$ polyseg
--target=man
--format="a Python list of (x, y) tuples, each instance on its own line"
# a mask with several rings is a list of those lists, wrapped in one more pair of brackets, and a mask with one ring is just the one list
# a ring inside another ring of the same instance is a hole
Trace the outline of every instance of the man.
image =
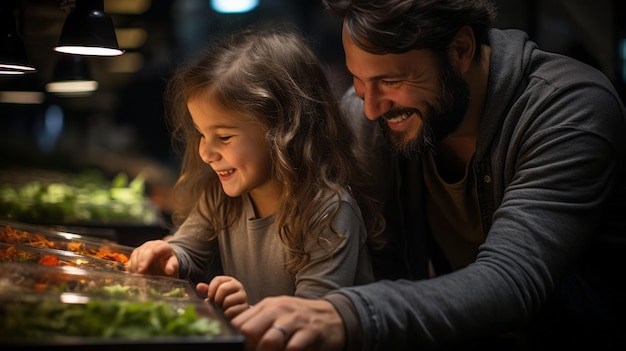
[(495, 9), (488, 0), (324, 0), (327, 10), (343, 19), (343, 40), (347, 67), (354, 77), (354, 89), (344, 96), (348, 113), (362, 133), (370, 133), (363, 141), (377, 146), (371, 124), (378, 124), (398, 156), (379, 165), (385, 176), (388, 231), (397, 235), (393, 241), (403, 262), (401, 278), (333, 291), (322, 300), (305, 300), (283, 297), (264, 300), (232, 321), (246, 337), (250, 349), (390, 350), (461, 349), (543, 350), (562, 349), (603, 350), (624, 349), (622, 314), (626, 295), (619, 290), (625, 271), (622, 251), (626, 237), (626, 110), (609, 81), (599, 71), (569, 58), (541, 51), (522, 31), (492, 29)]

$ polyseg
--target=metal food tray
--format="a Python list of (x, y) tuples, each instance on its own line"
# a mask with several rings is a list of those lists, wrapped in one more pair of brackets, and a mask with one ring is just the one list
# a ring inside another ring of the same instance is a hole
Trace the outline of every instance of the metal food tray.
[(66, 266), (109, 271), (117, 271), (124, 272), (126, 269), (125, 265), (119, 262), (91, 257), (62, 250), (50, 249), (25, 245), (0, 243), (0, 262), (31, 263), (36, 263), (49, 266)]
[(53, 249), (62, 250), (82, 255), (119, 262), (125, 264), (128, 260), (134, 248), (129, 246), (120, 245), (116, 243), (98, 239), (88, 238), (79, 234), (69, 233), (48, 229), (38, 226), (12, 222), (6, 222), (0, 221), (0, 242), (11, 244), (18, 244)]
[[(84, 270), (73, 267), (52, 267), (23, 263), (0, 263), (0, 348), (22, 349), (97, 350), (123, 349), (170, 350), (177, 345), (184, 346), (186, 350), (243, 350), (244, 338), (230, 324), (219, 309), (196, 294), (190, 283), (178, 279), (154, 277), (127, 273)], [(97, 289), (121, 282), (139, 290), (140, 294), (112, 295), (101, 294)], [(155, 296), (148, 292), (154, 289), (164, 291), (173, 288), (185, 288), (185, 296)], [(56, 284), (56, 288), (41, 288), (41, 282), (52, 285)], [(132, 336), (126, 334), (133, 329)]]
[(167, 277), (155, 276), (115, 271), (109, 271), (101, 270), (97, 271), (75, 267), (49, 266), (31, 263), (0, 263), (0, 292), (31, 293), (35, 292), (72, 293), (79, 293), (87, 296), (131, 300), (185, 300), (193, 302), (203, 301), (190, 282), (186, 280)]

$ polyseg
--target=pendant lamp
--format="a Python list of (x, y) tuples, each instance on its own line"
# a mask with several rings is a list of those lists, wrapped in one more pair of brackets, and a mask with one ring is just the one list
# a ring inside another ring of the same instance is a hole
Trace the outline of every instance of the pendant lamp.
[(109, 15), (104, 12), (104, 0), (76, 0), (74, 8), (68, 15), (65, 21), (60, 38), (57, 46), (53, 49), (59, 52), (77, 55), (110, 56), (117, 56), (123, 54), (123, 50), (119, 48), (112, 19)]
[(11, 3), (4, 3), (0, 9), (0, 75), (20, 75), (26, 73), (32, 73), (36, 72), (35, 67), (31, 64), (28, 61), (24, 44), (16, 29), (16, 20), (13, 14), (14, 4), (7, 6)]
[(88, 62), (80, 55), (69, 55), (65, 54), (61, 56), (56, 65), (53, 74), (53, 80), (46, 85), (46, 91), (59, 95), (72, 96), (82, 96), (89, 95), (98, 88), (98, 82), (91, 78)]
[(42, 85), (39, 83), (38, 74), (29, 74), (24, 76), (8, 77), (0, 77), (0, 104), (34, 105), (43, 103), (45, 99), (45, 93)]

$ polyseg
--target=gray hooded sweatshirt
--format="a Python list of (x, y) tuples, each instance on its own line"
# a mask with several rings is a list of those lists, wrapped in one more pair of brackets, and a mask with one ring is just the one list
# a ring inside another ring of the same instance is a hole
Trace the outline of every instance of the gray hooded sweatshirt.
[(596, 69), (566, 57), (542, 51), (520, 30), (493, 30), (490, 34), (491, 51), (487, 98), (475, 152), (473, 165), (485, 239), (474, 262), (464, 268), (429, 278), (427, 261), (434, 262), (440, 272), (446, 270), (430, 234), (424, 213), (423, 184), (420, 160), (409, 160), (391, 155), (380, 142), (376, 124), (363, 118), (362, 102), (350, 89), (343, 99), (349, 117), (363, 137), (365, 151), (372, 157), (374, 170), (380, 172), (388, 214), (388, 230), (394, 258), (380, 260), (387, 270), (394, 269), (393, 280), (382, 279), (369, 285), (341, 289), (326, 296), (337, 308), (346, 323), (348, 349), (376, 350), (471, 349), (475, 345), (481, 349), (528, 350), (551, 349), (621, 349), (626, 298), (620, 287), (626, 273), (626, 258), (622, 258), (626, 241), (626, 114), (624, 106), (608, 79)]

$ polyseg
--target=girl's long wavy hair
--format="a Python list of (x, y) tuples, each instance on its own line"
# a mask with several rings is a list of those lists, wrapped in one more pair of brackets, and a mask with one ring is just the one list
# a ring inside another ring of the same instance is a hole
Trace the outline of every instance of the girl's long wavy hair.
[(273, 162), (273, 176), (283, 183), (283, 194), (276, 213), (276, 225), (281, 241), (290, 253), (285, 266), (288, 271), (295, 272), (308, 262), (309, 258), (304, 250), (304, 236), (316, 235), (321, 245), (324, 240), (319, 234), (329, 228), (337, 211), (313, 221), (328, 206), (329, 194), (339, 195), (348, 190), (358, 202), (368, 231), (368, 242), (371, 248), (382, 246), (380, 235), (385, 227), (379, 204), (368, 195), (368, 174), (357, 156), (356, 139), (341, 113), (337, 102), (332, 93), (320, 61), (301, 35), (293, 30), (279, 29), (249, 29), (237, 31), (189, 64), (179, 67), (166, 87), (167, 118), (176, 150), (182, 155), (181, 174), (175, 186), (175, 210), (172, 217), (175, 225), (180, 225), (199, 201), (204, 201), (208, 209), (206, 218), (214, 234), (232, 224), (242, 213), (242, 198), (226, 196), (215, 173), (199, 158), (199, 134), (194, 127), (187, 105), (188, 99), (210, 89), (211, 93), (224, 108), (241, 112), (266, 131), (267, 146)]

